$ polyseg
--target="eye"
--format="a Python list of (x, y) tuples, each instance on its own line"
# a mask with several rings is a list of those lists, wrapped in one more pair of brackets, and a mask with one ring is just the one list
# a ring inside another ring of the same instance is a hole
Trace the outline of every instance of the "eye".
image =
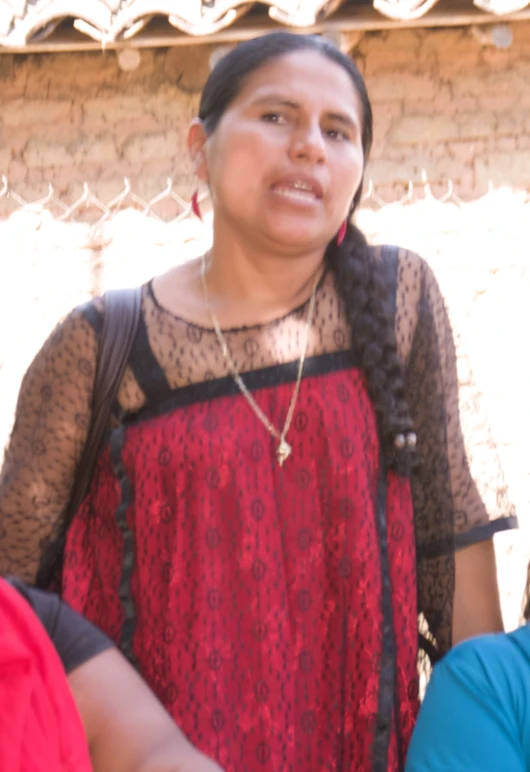
[(285, 116), (277, 112), (267, 112), (261, 116), (261, 120), (269, 123), (282, 124), (286, 122)]
[(325, 132), (327, 136), (331, 139), (335, 141), (349, 141), (350, 139), (349, 135), (345, 132), (337, 129), (330, 129)]

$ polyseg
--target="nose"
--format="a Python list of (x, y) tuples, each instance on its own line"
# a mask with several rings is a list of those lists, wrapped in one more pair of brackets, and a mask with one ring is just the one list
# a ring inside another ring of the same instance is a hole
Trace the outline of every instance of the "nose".
[(292, 142), (291, 149), (291, 156), (292, 160), (300, 162), (307, 162), (311, 164), (323, 164), (326, 160), (326, 147), (324, 138), (319, 123), (313, 123), (298, 127)]

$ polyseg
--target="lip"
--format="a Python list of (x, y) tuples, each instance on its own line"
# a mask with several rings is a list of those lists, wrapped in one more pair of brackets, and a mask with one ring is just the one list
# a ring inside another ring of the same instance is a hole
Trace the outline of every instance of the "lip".
[(300, 172), (296, 172), (288, 175), (283, 176), (275, 181), (271, 187), (271, 190), (282, 188), (292, 188), (293, 190), (297, 190), (296, 183), (301, 183), (308, 187), (299, 189), (303, 190), (307, 189), (307, 191), (313, 193), (318, 200), (323, 198), (324, 192), (322, 184), (314, 177)]

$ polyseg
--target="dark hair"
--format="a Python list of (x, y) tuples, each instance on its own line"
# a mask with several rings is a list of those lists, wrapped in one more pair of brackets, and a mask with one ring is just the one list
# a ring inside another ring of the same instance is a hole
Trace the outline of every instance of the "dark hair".
[[(408, 433), (413, 429), (406, 400), (402, 367), (397, 352), (393, 321), (389, 308), (388, 291), (379, 262), (359, 229), (349, 221), (345, 239), (339, 247), (335, 239), (327, 247), (325, 259), (335, 275), (338, 289), (343, 300), (352, 334), (352, 345), (365, 375), (368, 391), (377, 415), (379, 437), (388, 466), (401, 474), (409, 474), (415, 451), (408, 446), (397, 448), (395, 444), (396, 435)], [(362, 104), (362, 145), (366, 163), (371, 149), (373, 133), (372, 110), (364, 81), (354, 62), (323, 37), (276, 32), (241, 43), (220, 60), (211, 72), (203, 90), (199, 108), (199, 116), (208, 135), (214, 132), (227, 108), (241, 91), (248, 77), (270, 61), (300, 51), (315, 51), (342, 67), (350, 77)], [(362, 195), (362, 180), (351, 204), (351, 216), (355, 212)]]

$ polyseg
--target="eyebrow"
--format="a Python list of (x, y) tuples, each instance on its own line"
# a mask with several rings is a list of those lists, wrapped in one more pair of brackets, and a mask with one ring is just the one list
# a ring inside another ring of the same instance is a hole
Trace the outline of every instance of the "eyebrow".
[[(279, 105), (293, 109), (300, 109), (301, 105), (298, 103), (278, 95), (271, 95), (265, 97), (256, 99), (254, 103), (255, 106), (264, 105)], [(358, 126), (358, 122), (344, 113), (337, 113), (332, 111), (325, 113), (326, 117), (350, 127), (357, 128)]]

